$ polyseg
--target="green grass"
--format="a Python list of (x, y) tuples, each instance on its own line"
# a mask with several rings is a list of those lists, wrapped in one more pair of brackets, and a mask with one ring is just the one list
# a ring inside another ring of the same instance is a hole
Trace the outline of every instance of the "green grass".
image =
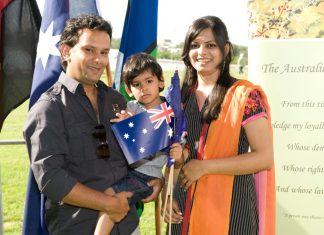
[[(29, 162), (25, 145), (0, 145), (0, 164), (2, 187), (2, 197), (3, 219), (4, 234), (9, 235), (20, 235), (22, 230), (22, 226), (24, 205), (29, 166)], [(22, 132), (23, 126), (25, 122), (28, 110), (28, 100), (16, 109), (12, 111), (5, 121), (0, 136), (0, 140), (23, 140)], [(142, 235), (150, 235), (155, 234), (154, 202), (145, 204), (144, 211), (141, 217), (140, 227)], [(168, 87), (170, 83), (170, 79), (173, 74), (173, 70), (164, 72), (165, 83), (165, 87)], [(236, 71), (233, 71), (233, 76), (240, 78), (246, 78), (246, 74), (239, 76)], [(161, 220), (162, 228), (162, 234), (165, 234), (165, 225)], [(184, 71), (179, 71), (181, 78)], [(105, 77), (101, 78), (105, 81)]]
[[(25, 199), (29, 162), (25, 145), (0, 145), (0, 164), (1, 170), (2, 192), (2, 196), (3, 220), (4, 234), (13, 235), (21, 234), (23, 215), (24, 201)], [(28, 101), (27, 101), (10, 113), (5, 122), (0, 135), (0, 140), (19, 140), (23, 139), (22, 134), (22, 129), (26, 118), (28, 107)]]

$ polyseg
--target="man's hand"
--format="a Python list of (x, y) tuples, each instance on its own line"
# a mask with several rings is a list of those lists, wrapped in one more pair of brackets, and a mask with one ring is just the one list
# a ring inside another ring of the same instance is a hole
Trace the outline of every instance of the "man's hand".
[(145, 203), (153, 201), (157, 198), (164, 184), (164, 181), (161, 179), (157, 179), (159, 178), (155, 179), (154, 179), (148, 182), (148, 186), (153, 187), (153, 193), (151, 195), (141, 201)]
[(128, 199), (132, 197), (133, 193), (129, 192), (121, 192), (116, 194), (110, 198), (110, 200), (109, 204), (107, 208), (107, 213), (109, 216), (109, 217), (114, 223), (119, 222), (126, 216), (130, 208), (129, 205)]

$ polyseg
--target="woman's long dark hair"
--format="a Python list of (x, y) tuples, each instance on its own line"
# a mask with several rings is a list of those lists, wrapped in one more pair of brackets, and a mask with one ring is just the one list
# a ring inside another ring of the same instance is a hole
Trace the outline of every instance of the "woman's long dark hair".
[[(230, 42), (225, 24), (217, 17), (213, 16), (207, 16), (196, 19), (189, 28), (185, 37), (184, 46), (182, 54), (182, 59), (186, 65), (184, 81), (182, 89), (182, 100), (185, 105), (186, 101), (190, 94), (194, 89), (197, 84), (197, 72), (190, 62), (189, 56), (190, 48), (192, 42), (204, 29), (210, 28), (214, 36), (216, 42), (222, 53), (223, 57), (222, 63), (218, 65), (221, 71), (220, 76), (208, 97), (208, 103), (206, 108), (203, 114), (203, 121), (209, 123), (213, 120), (217, 119), (221, 109), (221, 105), (224, 99), (226, 93), (230, 86), (234, 83), (235, 79), (230, 75), (229, 68), (232, 58), (233, 48)], [(229, 47), (229, 51), (225, 57), (225, 47), (228, 43)]]

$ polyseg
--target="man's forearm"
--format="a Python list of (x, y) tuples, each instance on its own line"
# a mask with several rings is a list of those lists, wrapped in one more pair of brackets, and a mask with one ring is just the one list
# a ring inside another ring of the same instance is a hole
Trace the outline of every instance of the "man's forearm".
[(100, 211), (104, 211), (107, 212), (109, 205), (110, 201), (116, 200), (114, 199), (115, 198), (104, 193), (90, 188), (80, 183), (77, 183), (68, 194), (64, 197), (62, 201), (67, 204), (70, 204), (75, 206), (88, 208)]

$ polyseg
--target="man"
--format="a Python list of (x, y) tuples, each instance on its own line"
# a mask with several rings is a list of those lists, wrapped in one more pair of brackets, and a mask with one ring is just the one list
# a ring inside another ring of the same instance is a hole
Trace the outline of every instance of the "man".
[(243, 72), (245, 64), (244, 53), (240, 53), (240, 55), (237, 63), (239, 66), (239, 74), (243, 74), (244, 72), (244, 70)]
[[(88, 235), (93, 234), (99, 211), (105, 212), (116, 224), (111, 234), (135, 234), (138, 226), (138, 220), (135, 207), (129, 207), (128, 200), (133, 194), (126, 192), (122, 192), (112, 196), (102, 193), (109, 187), (127, 174), (128, 169), (125, 160), (112, 132), (109, 121), (115, 117), (114, 107), (118, 106), (121, 110), (126, 108), (126, 103), (122, 96), (99, 80), (105, 68), (109, 63), (108, 56), (112, 31), (110, 24), (99, 16), (82, 16), (68, 20), (61, 37), (60, 46), (62, 65), (64, 69), (57, 82), (48, 91), (44, 93), (31, 109), (24, 129), (24, 133), (31, 162), (31, 167), (40, 190), (47, 198), (45, 205), (45, 219), (50, 234)], [(159, 181), (150, 182), (154, 189), (153, 194), (145, 200), (150, 201), (157, 197), (161, 187)]]

